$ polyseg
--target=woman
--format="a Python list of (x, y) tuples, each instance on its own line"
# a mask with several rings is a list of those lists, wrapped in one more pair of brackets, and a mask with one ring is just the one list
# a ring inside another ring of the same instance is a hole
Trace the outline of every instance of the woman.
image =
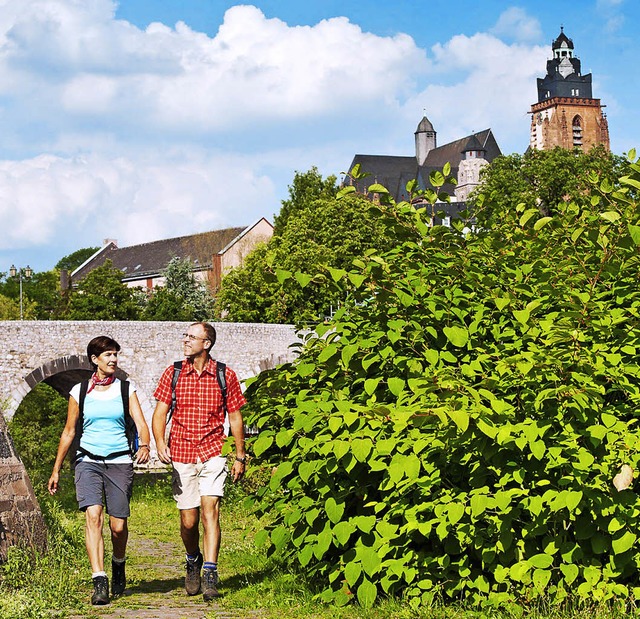
[[(85, 543), (92, 571), (94, 590), (91, 601), (94, 605), (109, 604), (109, 583), (104, 567), (103, 512), (103, 495), (109, 520), (113, 550), (111, 591), (114, 596), (123, 593), (126, 585), (125, 570), (125, 553), (128, 536), (127, 519), (130, 514), (129, 504), (133, 486), (133, 461), (127, 438), (123, 386), (115, 376), (120, 345), (110, 337), (100, 336), (91, 340), (87, 347), (87, 355), (94, 369), (83, 398), (82, 382), (71, 389), (66, 424), (61, 436), (53, 469), (48, 485), (49, 494), (56, 494), (59, 482), (59, 473), (65, 457), (71, 448), (76, 434), (80, 434), (79, 446), (72, 456), (75, 460), (75, 485), (79, 508), (85, 512)], [(150, 434), (133, 385), (129, 385), (129, 413), (136, 427), (140, 441), (135, 457), (138, 464), (149, 462)], [(79, 403), (83, 402), (82, 411)]]

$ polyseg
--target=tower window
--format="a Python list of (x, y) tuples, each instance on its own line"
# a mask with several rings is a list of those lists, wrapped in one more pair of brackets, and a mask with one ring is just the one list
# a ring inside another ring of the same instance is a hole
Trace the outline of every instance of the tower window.
[(578, 148), (582, 148), (582, 132), (581, 119), (579, 116), (575, 116), (572, 123), (573, 142), (573, 146)]

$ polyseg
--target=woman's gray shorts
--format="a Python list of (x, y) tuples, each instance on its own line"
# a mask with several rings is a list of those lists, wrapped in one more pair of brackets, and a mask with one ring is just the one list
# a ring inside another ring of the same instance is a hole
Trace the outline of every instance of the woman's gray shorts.
[(82, 461), (75, 465), (75, 476), (76, 494), (80, 510), (84, 511), (88, 507), (94, 505), (102, 505), (104, 497), (107, 513), (111, 516), (118, 518), (127, 518), (130, 514), (129, 502), (132, 494), (133, 480), (133, 463), (112, 464), (100, 462)]

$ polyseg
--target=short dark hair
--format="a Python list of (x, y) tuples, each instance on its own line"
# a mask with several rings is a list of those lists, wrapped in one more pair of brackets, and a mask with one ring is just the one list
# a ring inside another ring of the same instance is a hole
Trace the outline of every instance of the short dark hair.
[(96, 358), (105, 351), (110, 350), (120, 351), (121, 347), (114, 339), (108, 336), (97, 336), (90, 341), (87, 347), (87, 354), (89, 361), (94, 368), (98, 367), (93, 363), (92, 358), (95, 354)]
[(215, 328), (210, 323), (206, 322), (195, 322), (190, 326), (195, 326), (199, 325), (203, 328), (206, 334), (206, 338), (211, 342), (211, 346), (209, 350), (213, 347), (216, 341), (217, 335)]

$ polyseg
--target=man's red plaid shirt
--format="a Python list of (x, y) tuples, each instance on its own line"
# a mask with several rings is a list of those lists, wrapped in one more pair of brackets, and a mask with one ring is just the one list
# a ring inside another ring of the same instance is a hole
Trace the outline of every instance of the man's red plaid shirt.
[[(172, 415), (169, 441), (172, 460), (183, 463), (195, 463), (198, 458), (203, 462), (220, 454), (226, 437), (224, 429), (225, 418), (221, 391), (216, 376), (216, 362), (210, 358), (200, 376), (190, 361), (185, 359), (176, 386), (176, 407)], [(235, 372), (227, 367), (225, 372), (227, 387), (227, 407), (229, 414), (238, 411), (246, 402)], [(174, 370), (173, 366), (169, 366), (162, 375), (154, 395), (155, 399), (170, 406), (172, 401), (171, 392), (171, 384)]]

